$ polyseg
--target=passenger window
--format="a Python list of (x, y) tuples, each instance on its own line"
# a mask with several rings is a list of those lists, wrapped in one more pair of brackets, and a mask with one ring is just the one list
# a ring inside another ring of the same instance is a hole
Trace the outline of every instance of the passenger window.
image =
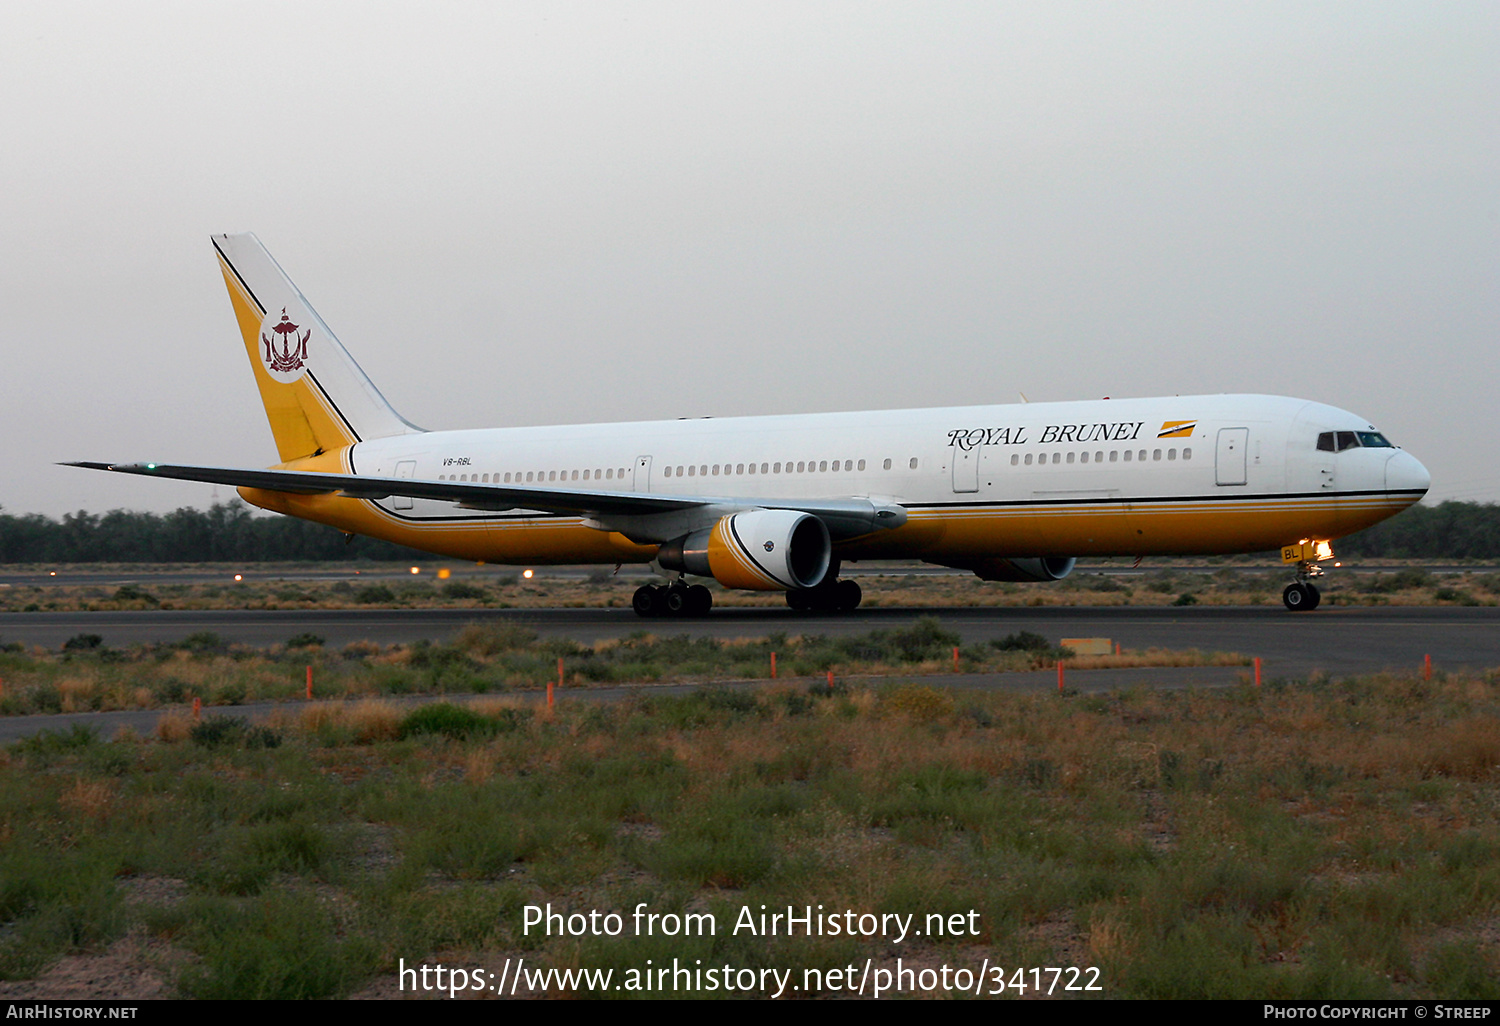
[(889, 458), (885, 458), (883, 465), (883, 469), (887, 470), (887, 471), (892, 469), (892, 460)]
[(1075, 453), (1070, 451), (1067, 455), (1067, 463), (1071, 464), (1075, 462)]
[(1123, 458), (1126, 463), (1132, 461), (1133, 455), (1133, 451), (1127, 450), (1123, 454)]
[(1186, 446), (1183, 450), (1182, 457), (1185, 460), (1190, 460), (1192, 456), (1192, 452), (1191, 448), (1186, 448)]
[(914, 470), (918, 469), (919, 461), (916, 457), (910, 459), (909, 464), (909, 469)]
[(708, 476), (708, 465), (702, 465), (699, 469), (699, 476)]
[(579, 470), (573, 470), (571, 474), (571, 479), (575, 481), (579, 480)]
[(1015, 466), (1019, 464), (1019, 454), (1012, 454), (1010, 460), (1011, 465)]
[(866, 462), (864, 459), (860, 459), (857, 464), (857, 470), (863, 472), (866, 468)]
[(1174, 448), (1170, 448), (1167, 453), (1167, 459), (1170, 461), (1175, 461), (1177, 457), (1177, 450)]
[(1047, 462), (1047, 453), (1040, 453), (1037, 459), (1038, 465), (1045, 465)]
[(511, 474), (507, 472), (504, 476), (504, 483), (511, 483)]
[(1157, 449), (1152, 451), (1152, 459), (1155, 461), (1159, 461), (1162, 456), (1162, 451), (1159, 449)]
[(828, 468), (828, 464), (826, 460), (819, 463), (819, 472), (826, 472)]
[(1060, 463), (1062, 458), (1060, 453), (1052, 453), (1052, 462), (1054, 465)]
[(1095, 462), (1102, 462), (1104, 458), (1104, 455), (1102, 451), (1096, 451), (1095, 456)]
[(1117, 462), (1119, 453), (1116, 451), (1111, 451), (1109, 455), (1109, 462)]
[(844, 460), (844, 471), (847, 472), (853, 470), (853, 462), (849, 460)]
[(711, 472), (713, 476), (719, 476), (720, 470), (720, 465), (716, 464), (711, 467)]
[(1081, 455), (1080, 462), (1085, 464), (1089, 462), (1089, 453), (1085, 451)]
[(1140, 450), (1138, 453), (1138, 461), (1144, 462), (1147, 457), (1147, 450)]
[(606, 470), (606, 480), (613, 480), (613, 468)]

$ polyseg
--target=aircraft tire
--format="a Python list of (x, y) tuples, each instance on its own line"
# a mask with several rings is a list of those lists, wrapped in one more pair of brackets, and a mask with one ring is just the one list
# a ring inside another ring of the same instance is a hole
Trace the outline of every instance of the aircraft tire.
[(808, 591), (799, 589), (786, 591), (786, 603), (794, 611), (803, 612), (811, 609)]
[(1318, 598), (1316, 590), (1300, 583), (1294, 583), (1287, 586), (1283, 592), (1283, 602), (1288, 611), (1299, 612), (1309, 611), (1317, 606)]
[(862, 590), (860, 585), (852, 579), (845, 579), (837, 582), (835, 596), (837, 601), (835, 608), (842, 612), (848, 612), (857, 609), (862, 600)]
[(672, 586), (665, 589), (665, 594), (662, 598), (662, 604), (666, 614), (673, 617), (680, 617), (688, 615), (692, 612), (692, 601), (687, 587), (679, 586)]
[(1319, 589), (1313, 584), (1306, 584), (1305, 587), (1309, 595), (1309, 604), (1307, 608), (1309, 611), (1317, 609), (1321, 601), (1321, 594)]
[(658, 587), (651, 585), (644, 585), (637, 589), (632, 598), (632, 606), (637, 615), (644, 618), (652, 618), (661, 614), (661, 604)]
[(700, 585), (692, 585), (687, 589), (689, 602), (689, 615), (696, 616), (703, 616), (709, 613), (712, 607), (712, 594), (706, 586)]

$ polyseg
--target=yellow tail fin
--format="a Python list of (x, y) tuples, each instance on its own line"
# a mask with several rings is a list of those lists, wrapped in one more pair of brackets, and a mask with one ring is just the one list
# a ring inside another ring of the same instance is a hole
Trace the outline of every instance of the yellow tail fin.
[(282, 463), (324, 452), (331, 452), (367, 439), (421, 431), (397, 415), (254, 234), (214, 235), (212, 239)]

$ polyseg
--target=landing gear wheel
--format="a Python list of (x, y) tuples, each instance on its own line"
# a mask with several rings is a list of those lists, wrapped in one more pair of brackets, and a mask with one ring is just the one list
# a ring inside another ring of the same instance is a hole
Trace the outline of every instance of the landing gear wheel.
[(632, 598), (632, 606), (637, 615), (644, 618), (651, 618), (661, 615), (663, 610), (662, 603), (661, 589), (652, 585), (646, 585), (637, 589)]
[(1320, 594), (1317, 588), (1311, 585), (1298, 582), (1288, 585), (1283, 592), (1283, 602), (1287, 609), (1294, 612), (1309, 611), (1316, 608), (1320, 601)]
[(785, 595), (787, 604), (792, 610), (801, 612), (811, 610), (808, 590), (788, 590)]
[(689, 604), (689, 615), (696, 616), (703, 616), (708, 614), (712, 607), (712, 594), (707, 587), (700, 585), (694, 585), (687, 588)]
[(665, 612), (670, 616), (679, 617), (689, 614), (690, 609), (690, 601), (687, 587), (673, 586), (666, 589), (663, 604)]
[(837, 582), (835, 595), (836, 599), (836, 607), (839, 611), (848, 612), (857, 609), (862, 600), (862, 590), (859, 584), (851, 579), (845, 579)]

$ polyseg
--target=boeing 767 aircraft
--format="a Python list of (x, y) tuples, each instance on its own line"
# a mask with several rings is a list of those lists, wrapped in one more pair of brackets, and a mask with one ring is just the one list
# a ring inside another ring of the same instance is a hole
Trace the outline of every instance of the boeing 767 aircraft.
[(653, 564), (671, 583), (640, 587), (633, 604), (641, 616), (704, 614), (711, 594), (685, 577), (713, 578), (725, 587), (783, 591), (793, 610), (852, 610), (862, 599), (858, 583), (838, 577), (842, 561), (909, 558), (972, 571), (984, 580), (1057, 580), (1070, 573), (1078, 556), (1204, 555), (1279, 550), (1295, 576), (1282, 595), (1288, 610), (1311, 610), (1332, 541), (1387, 518), (1422, 498), (1431, 482), (1425, 467), (1359, 416), (1312, 400), (1262, 395), (1216, 395), (515, 428), (425, 431), (397, 415), (257, 238), (248, 233), (212, 237), (281, 461), (266, 470), (159, 463), (76, 463), (89, 468), (237, 486), (244, 500), (261, 507), (460, 559), (509, 564)]

